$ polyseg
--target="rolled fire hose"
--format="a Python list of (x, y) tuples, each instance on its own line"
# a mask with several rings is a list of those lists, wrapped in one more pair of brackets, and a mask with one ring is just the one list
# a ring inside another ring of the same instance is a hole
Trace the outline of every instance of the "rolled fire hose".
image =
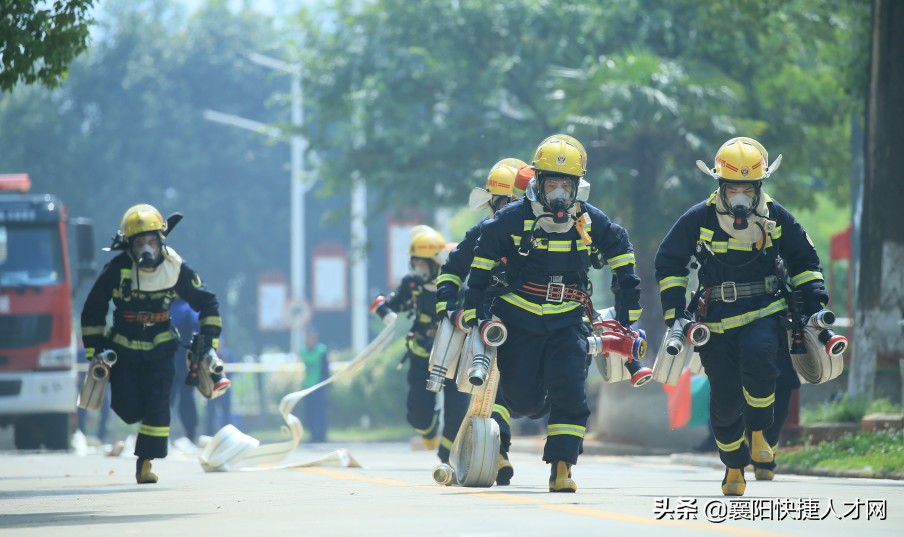
[(345, 450), (339, 450), (313, 462), (296, 465), (280, 465), (299, 444), (303, 435), (303, 427), (299, 419), (291, 413), (293, 409), (299, 401), (311, 393), (342, 378), (353, 376), (382, 351), (392, 338), (396, 319), (392, 319), (372, 342), (344, 368), (323, 381), (311, 387), (284, 395), (278, 406), (279, 411), (285, 422), (281, 429), (288, 440), (272, 444), (261, 445), (259, 440), (242, 432), (233, 425), (226, 425), (216, 433), (199, 457), (202, 468), (207, 472), (274, 469), (298, 466), (310, 466), (329, 458), (338, 458), (338, 462), (344, 466), (360, 466)]

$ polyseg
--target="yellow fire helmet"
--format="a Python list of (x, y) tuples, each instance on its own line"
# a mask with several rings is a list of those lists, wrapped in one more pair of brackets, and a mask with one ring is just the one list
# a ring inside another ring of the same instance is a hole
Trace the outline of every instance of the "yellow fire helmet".
[(535, 151), (532, 167), (537, 172), (546, 172), (558, 175), (570, 175), (578, 178), (584, 176), (586, 172), (586, 155), (572, 143), (558, 138), (549, 141), (542, 142)]
[(499, 161), (492, 167), (486, 181), (485, 188), (474, 187), (469, 198), (469, 207), (474, 210), (488, 208), (495, 209), (491, 206), (494, 196), (501, 196), (513, 199), (524, 194), (523, 186), (519, 185), (519, 173), (523, 168), (527, 168), (527, 164), (519, 159), (515, 158), (507, 158)]
[(731, 139), (724, 143), (716, 153), (714, 167), (710, 169), (701, 161), (697, 160), (697, 166), (703, 171), (717, 180), (729, 182), (752, 182), (766, 179), (779, 168), (782, 158), (781, 154), (770, 167), (767, 152), (763, 145), (751, 138), (745, 137), (738, 137)]
[(550, 141), (557, 140), (561, 140), (566, 142), (576, 147), (581, 154), (584, 161), (584, 165), (586, 169), (586, 167), (588, 158), (586, 150), (582, 143), (575, 138), (569, 135), (565, 134), (556, 134), (549, 137), (542, 141), (540, 145), (542, 145)]
[(123, 236), (127, 240), (139, 234), (151, 231), (157, 231), (162, 237), (167, 228), (167, 223), (160, 212), (154, 207), (148, 204), (138, 204), (129, 208), (124, 214), (120, 223), (120, 232)]
[(499, 195), (512, 197), (518, 172), (526, 163), (516, 158), (506, 158), (496, 163), (492, 168), (486, 180), (486, 190), (493, 196)]
[(441, 264), (443, 255), (445, 251), (446, 242), (442, 235), (437, 231), (427, 226), (416, 226), (417, 232), (412, 234), (413, 236), (409, 248), (409, 255), (413, 257), (429, 259)]

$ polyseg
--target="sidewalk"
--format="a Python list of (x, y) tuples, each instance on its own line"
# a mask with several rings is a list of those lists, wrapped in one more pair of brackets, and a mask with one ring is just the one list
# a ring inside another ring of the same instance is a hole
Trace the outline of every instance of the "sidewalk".
[[(720, 469), (724, 467), (720, 460), (717, 452), (701, 453), (674, 453), (669, 450), (632, 445), (603, 442), (592, 440), (585, 440), (583, 453), (587, 455), (620, 456), (646, 456), (662, 458), (672, 464)], [(777, 475), (788, 474), (830, 477), (882, 479), (904, 480), (904, 472), (889, 473), (877, 472), (867, 468), (860, 470), (847, 470), (813, 467), (788, 466), (781, 463), (781, 457), (779, 452), (778, 466), (776, 470)], [(542, 454), (545, 441), (545, 437), (513, 437), (511, 451), (522, 453), (536, 453), (538, 456)]]

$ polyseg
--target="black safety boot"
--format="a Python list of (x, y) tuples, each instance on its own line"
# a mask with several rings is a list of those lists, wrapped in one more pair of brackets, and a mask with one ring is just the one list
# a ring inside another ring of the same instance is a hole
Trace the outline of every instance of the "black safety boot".
[(497, 486), (505, 486), (509, 485), (513, 476), (514, 472), (513, 466), (505, 453), (501, 453), (498, 455), (497, 468), (497, 473), (496, 482)]

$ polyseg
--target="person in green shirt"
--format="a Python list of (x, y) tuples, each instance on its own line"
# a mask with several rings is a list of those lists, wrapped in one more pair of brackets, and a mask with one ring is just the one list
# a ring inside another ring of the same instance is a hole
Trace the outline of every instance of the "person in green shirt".
[[(318, 336), (314, 327), (310, 326), (307, 331), (304, 348), (299, 352), (305, 367), (305, 373), (302, 383), (302, 389), (308, 388), (330, 377), (329, 362), (326, 345), (318, 341)], [(311, 393), (301, 401), (302, 405), (302, 423), (311, 433), (312, 442), (325, 442), (328, 428), (328, 385)]]

